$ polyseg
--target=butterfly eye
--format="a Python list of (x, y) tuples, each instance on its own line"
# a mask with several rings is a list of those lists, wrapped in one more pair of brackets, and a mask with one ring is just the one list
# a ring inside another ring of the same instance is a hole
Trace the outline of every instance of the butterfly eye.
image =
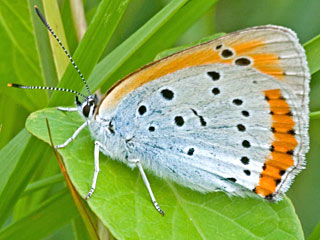
[(94, 114), (96, 107), (96, 100), (97, 100), (96, 98), (92, 98), (90, 95), (87, 100), (82, 103), (82, 113), (84, 117), (88, 118), (91, 111), (93, 112), (90, 114)]
[(88, 104), (84, 106), (82, 110), (83, 115), (87, 118), (89, 115), (91, 107), (91, 105), (88, 105)]

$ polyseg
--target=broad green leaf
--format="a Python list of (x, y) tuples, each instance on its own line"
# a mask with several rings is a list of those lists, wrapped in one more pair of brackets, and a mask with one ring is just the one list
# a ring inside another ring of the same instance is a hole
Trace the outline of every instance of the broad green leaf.
[(13, 240), (20, 239), (31, 240), (42, 239), (54, 231), (69, 223), (71, 219), (77, 217), (78, 215), (77, 211), (74, 205), (70, 194), (66, 188), (64, 190), (52, 196), (44, 202), (36, 209), (32, 212), (23, 218), (18, 221), (13, 223), (0, 231), (0, 239)]
[[(262, 199), (230, 197), (223, 193), (202, 194), (179, 186), (169, 181), (165, 181), (149, 174), (148, 177), (154, 192), (160, 205), (167, 214), (163, 218), (153, 207), (146, 189), (137, 170), (132, 171), (123, 164), (112, 160), (100, 154), (100, 171), (95, 193), (88, 202), (90, 207), (117, 239), (131, 238), (136, 239), (183, 239), (187, 236), (191, 239), (207, 238), (226, 239), (258, 239), (262, 238), (269, 239), (303, 239), (303, 233), (298, 219), (291, 203), (287, 198), (276, 204), (269, 203)], [(89, 191), (94, 170), (93, 155), (93, 142), (86, 128), (68, 147), (59, 151), (64, 159), (68, 173), (74, 185), (83, 198)], [(70, 137), (83, 121), (77, 113), (64, 113), (51, 108), (33, 113), (27, 120), (27, 129), (33, 134), (47, 142), (48, 140), (45, 118), (49, 119), (54, 144), (60, 144)]]

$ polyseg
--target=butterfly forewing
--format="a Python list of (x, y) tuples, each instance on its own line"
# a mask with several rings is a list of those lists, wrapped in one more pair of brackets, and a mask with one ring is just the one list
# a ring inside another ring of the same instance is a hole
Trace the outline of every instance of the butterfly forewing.
[(304, 167), (304, 156), (308, 149), (308, 110), (309, 74), (304, 52), (294, 33), (286, 28), (274, 26), (263, 26), (243, 30), (183, 51), (151, 64), (132, 74), (116, 85), (106, 96), (99, 109), (101, 116), (113, 115), (115, 129), (125, 138), (130, 140), (129, 154), (134, 158), (140, 159), (144, 166), (163, 176), (200, 191), (215, 191), (220, 189), (235, 195), (244, 195), (247, 188), (268, 199), (278, 200), (289, 187), (294, 176)]

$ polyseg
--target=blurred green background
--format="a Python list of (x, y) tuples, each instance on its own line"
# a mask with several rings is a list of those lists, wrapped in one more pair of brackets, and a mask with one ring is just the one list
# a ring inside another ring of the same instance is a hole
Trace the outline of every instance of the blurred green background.
[[(39, 41), (38, 37), (47, 38), (46, 32), (38, 21), (29, 21), (23, 22), (24, 26), (15, 23), (28, 16), (32, 4), (41, 4), (40, 0), (28, 1), (28, 4), (21, 6), (23, 1), (0, 1), (0, 79), (1, 83), (0, 90), (0, 149), (7, 145), (13, 137), (23, 129), (25, 120), (29, 113), (45, 106), (46, 102), (36, 102), (31, 107), (28, 103), (32, 98), (32, 93), (27, 93), (29, 98), (25, 97), (26, 92), (13, 93), (5, 87), (8, 82), (28, 83), (27, 77), (33, 76), (29, 72), (33, 65), (39, 65), (39, 59), (33, 57), (33, 52), (40, 50), (29, 46), (34, 46), (34, 41)], [(222, 32), (229, 32), (252, 26), (268, 24), (276, 24), (291, 28), (299, 35), (302, 45), (320, 33), (320, 23), (319, 19), (320, 0), (303, 1), (299, 0), (221, 0), (209, 10), (206, 14), (181, 36), (174, 46), (190, 43), (212, 34)], [(320, 166), (320, 120), (311, 120), (310, 125), (311, 147), (307, 157), (307, 169), (300, 173), (288, 194), (294, 205), (303, 227), (306, 238), (310, 235), (320, 220), (320, 176), (319, 172)], [(101, 58), (105, 56), (118, 46), (167, 4), (170, 0), (131, 0), (117, 28), (105, 50)], [(66, 0), (60, 0), (59, 5), (67, 41), (71, 54), (75, 52), (78, 42), (70, 14), (70, 3)], [(312, 74), (310, 110), (315, 111), (320, 111), (320, 85), (319, 81), (320, 73)], [(69, 239), (75, 237), (72, 232), (72, 223), (66, 223), (63, 227), (55, 231), (47, 239)], [(89, 26), (100, 1), (96, 0), (86, 0), (84, 4), (86, 19)], [(46, 172), (45, 176), (55, 175), (59, 171), (53, 158), (52, 164), (45, 164)], [(40, 52), (50, 59), (50, 45), (42, 45)], [(52, 72), (47, 80), (48, 85), (52, 85), (57, 83), (56, 73)], [(22, 62), (20, 53), (26, 48), (30, 48), (29, 56), (24, 56), (28, 61)], [(22, 199), (15, 209), (16, 212), (24, 211), (25, 204)], [(45, 199), (50, 193), (46, 192), (39, 199)], [(34, 76), (35, 79), (43, 77), (40, 72)], [(45, 61), (48, 65), (53, 66), (51, 59)], [(15, 212), (6, 224), (15, 219)], [(33, 36), (33, 26), (38, 36)], [(47, 68), (41, 61), (40, 65), (43, 69)], [(61, 187), (55, 186), (54, 192)], [(32, 70), (37, 72), (37, 68)], [(37, 92), (36, 94), (46, 94)], [(38, 170), (37, 175), (41, 175)]]

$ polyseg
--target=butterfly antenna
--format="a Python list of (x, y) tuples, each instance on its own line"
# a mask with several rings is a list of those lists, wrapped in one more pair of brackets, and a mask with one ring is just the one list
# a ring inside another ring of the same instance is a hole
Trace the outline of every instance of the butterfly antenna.
[(69, 92), (75, 94), (84, 98), (86, 98), (86, 96), (74, 90), (67, 89), (63, 88), (52, 87), (40, 86), (27, 86), (13, 83), (9, 83), (8, 86), (8, 87), (12, 87), (26, 89), (32, 89), (43, 90), (47, 90), (60, 91)]
[(43, 23), (53, 36), (59, 44), (65, 53), (68, 57), (70, 61), (80, 76), (83, 81), (85, 85), (89, 95), (91, 95), (90, 89), (89, 88), (84, 77), (77, 66), (69, 53), (61, 42), (60, 40), (51, 28), (44, 17), (41, 13), (37, 6), (34, 6), (36, 12), (39, 17)]

